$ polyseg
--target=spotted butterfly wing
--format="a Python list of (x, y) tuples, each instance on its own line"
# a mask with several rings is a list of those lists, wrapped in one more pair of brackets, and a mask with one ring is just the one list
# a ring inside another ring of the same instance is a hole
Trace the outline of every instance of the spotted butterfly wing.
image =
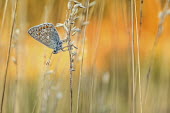
[(28, 30), (28, 33), (35, 39), (48, 47), (56, 50), (56, 49), (59, 45), (60, 41), (61, 43), (58, 33), (53, 24), (49, 23), (44, 23), (33, 27)]

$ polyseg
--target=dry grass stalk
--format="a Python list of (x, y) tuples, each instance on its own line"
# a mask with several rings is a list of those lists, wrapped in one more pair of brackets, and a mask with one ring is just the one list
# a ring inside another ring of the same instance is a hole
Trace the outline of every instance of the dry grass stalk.
[(94, 5), (95, 5), (95, 1), (91, 3), (88, 2), (91, 0), (86, 0), (86, 5), (87, 9), (85, 11), (84, 15), (83, 15), (85, 19), (82, 21), (82, 23), (81, 30), (84, 26), (84, 28), (82, 32), (83, 36), (82, 51), (82, 56), (81, 60), (80, 73), (79, 81), (78, 90), (77, 102), (77, 106), (76, 113), (80, 112), (79, 111), (79, 102), (80, 98), (79, 100), (80, 96), (80, 91), (81, 85), (82, 73), (83, 69), (84, 57), (85, 46), (86, 34), (86, 30), (87, 26), (86, 26), (88, 23), (89, 7), (90, 7)]
[(66, 22), (65, 20), (64, 24), (57, 24), (57, 27), (63, 27), (65, 29), (66, 33), (67, 34), (66, 39), (65, 39), (62, 41), (67, 43), (67, 46), (66, 47), (68, 48), (70, 61), (70, 113), (72, 113), (73, 109), (72, 111), (73, 101), (73, 71), (75, 71), (74, 66), (74, 58), (76, 54), (76, 51), (75, 53), (74, 49), (78, 49), (74, 44), (72, 38), (76, 33), (81, 31), (81, 29), (77, 28), (75, 25), (76, 21), (79, 17), (77, 15), (79, 11), (80, 8), (87, 8), (81, 4), (83, 3), (81, 3), (76, 0), (69, 0), (68, 4), (68, 8), (66, 18), (67, 16)]
[(163, 30), (163, 25), (165, 21), (165, 19), (170, 13), (169, 13), (170, 11), (169, 10), (170, 6), (169, 8), (170, 2), (170, 0), (167, 0), (165, 6), (163, 10), (160, 14), (159, 16), (160, 20), (159, 19), (158, 29), (155, 39), (153, 47), (152, 47), (150, 60), (149, 67), (146, 77), (146, 86), (145, 91), (146, 89), (145, 93), (144, 102), (143, 104), (147, 103), (146, 102), (148, 92), (149, 86), (149, 82), (151, 74), (150, 75), (152, 68), (152, 66), (154, 62), (154, 57), (156, 53), (156, 48), (159, 41), (160, 36), (161, 37)]
[(140, 44), (139, 33), (138, 26), (137, 11), (137, 7), (136, 0), (134, 0), (135, 12), (135, 18), (136, 22), (135, 20), (136, 24), (135, 22), (136, 26), (136, 34), (137, 48), (137, 62), (138, 76), (139, 90), (139, 97), (140, 99), (139, 98), (140, 102), (140, 112), (142, 113), (143, 111), (142, 104), (142, 100), (141, 85), (141, 78), (140, 63)]
[(135, 61), (134, 46), (134, 2), (135, 1), (131, 0), (131, 28), (132, 32), (131, 30), (132, 34), (132, 43), (131, 41), (132, 46), (131, 44), (132, 49), (131, 53), (132, 55), (132, 80), (133, 78), (132, 83), (132, 113), (135, 113)]
[[(94, 33), (96, 38), (95, 44), (94, 47), (93, 55), (92, 59), (92, 63), (91, 67), (96, 67), (95, 66), (97, 54), (99, 47), (100, 37), (101, 39), (100, 34), (102, 25), (103, 15), (104, 15), (105, 1), (103, 1), (99, 3), (102, 4), (99, 8), (99, 13), (100, 11), (99, 15), (96, 16), (98, 16), (96, 27), (97, 28), (96, 31), (98, 31)], [(91, 77), (90, 75), (91, 79), (90, 77), (91, 81), (91, 87), (90, 102), (90, 108), (89, 113), (93, 113), (93, 107), (94, 109), (93, 104), (94, 106), (93, 102), (93, 98), (95, 90), (94, 91), (95, 81), (95, 68), (93, 68), (91, 72), (90, 73)], [(97, 3), (96, 5), (98, 5)]]
[(142, 22), (143, 20), (143, 8), (144, 0), (140, 0), (140, 20), (139, 33), (139, 39), (141, 35)]
[(14, 101), (12, 105), (14, 107), (12, 108), (13, 110), (12, 109), (13, 113), (15, 112), (15, 107), (16, 109), (15, 104), (16, 106), (16, 102), (17, 98), (16, 100), (17, 96), (18, 82), (18, 36), (20, 32), (19, 29), (16, 29), (13, 37), (13, 47), (15, 51), (15, 56), (11, 58), (16, 67), (16, 77), (15, 82), (15, 86), (14, 90), (15, 88), (14, 93), (14, 98), (13, 96), (14, 100)]
[(6, 87), (7, 78), (7, 74), (9, 65), (10, 56), (12, 41), (13, 35), (15, 23), (16, 18), (16, 14), (18, 2), (18, 0), (16, 0), (14, 11), (13, 20), (12, 27), (10, 35), (10, 39), (8, 51), (7, 59), (6, 68), (5, 72), (4, 77), (3, 92), (2, 90), (3, 94), (2, 95), (1, 102), (0, 113), (4, 112), (3, 111), (4, 100)]
[(1, 29), (0, 33), (1, 33), (0, 35), (2, 35), (2, 30), (3, 30), (5, 18), (7, 6), (8, 4), (8, 0), (5, 1), (5, 2), (3, 14), (2, 19)]

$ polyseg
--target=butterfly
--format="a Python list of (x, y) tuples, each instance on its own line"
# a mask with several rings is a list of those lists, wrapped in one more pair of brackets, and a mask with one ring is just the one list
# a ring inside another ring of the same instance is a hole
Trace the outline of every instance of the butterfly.
[(38, 25), (30, 28), (28, 31), (29, 34), (35, 39), (41, 43), (45, 45), (50, 48), (54, 49), (53, 54), (57, 54), (61, 49), (62, 51), (62, 41), (61, 41), (57, 31), (54, 26), (53, 24), (49, 23), (45, 23)]

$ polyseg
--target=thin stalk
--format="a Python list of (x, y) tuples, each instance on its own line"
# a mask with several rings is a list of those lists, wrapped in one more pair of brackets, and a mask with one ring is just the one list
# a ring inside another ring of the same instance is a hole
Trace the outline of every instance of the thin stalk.
[[(101, 3), (102, 5), (99, 10), (100, 13), (97, 22), (98, 20), (97, 25), (97, 30), (95, 30), (99, 32), (96, 32), (95, 36), (96, 34), (96, 41), (95, 42), (96, 44), (94, 48), (95, 52), (94, 50), (92, 61), (92, 66), (91, 67), (96, 67), (93, 65), (95, 65), (97, 53), (99, 43), (100, 39), (100, 35), (99, 37), (100, 33), (101, 27), (103, 16), (104, 9), (105, 3), (105, 1), (102, 1)], [(91, 85), (91, 93), (90, 97), (91, 95), (90, 102), (90, 113), (92, 113), (93, 105), (93, 98), (94, 84), (94, 79), (93, 81), (94, 77), (93, 75), (95, 75), (94, 72), (94, 68), (93, 68), (91, 74), (92, 72), (91, 77), (92, 78)]]
[[(2, 19), (1, 29), (0, 33), (2, 33), (2, 32), (4, 25), (5, 18), (6, 12), (8, 1), (9, 0), (6, 0), (5, 3), (3, 14)], [(1, 35), (3, 34), (0, 34)]]
[(132, 56), (132, 77), (133, 81), (132, 86), (133, 84), (132, 88), (133, 92), (132, 97), (133, 95), (132, 100), (132, 113), (135, 113), (135, 62), (134, 47), (134, 2), (135, 1), (131, 0), (131, 23), (132, 37), (132, 52), (131, 50), (132, 54), (131, 52)]
[[(72, 57), (72, 52), (71, 39), (71, 25), (70, 21), (69, 21), (68, 28), (67, 37), (69, 49), (68, 48), (69, 53), (70, 67), (70, 113), (72, 113), (73, 98), (73, 86), (72, 79), (73, 81), (72, 76), (73, 78), (72, 71), (73, 66)], [(69, 13), (69, 19), (68, 20), (72, 20), (71, 16), (70, 15)]]
[[(12, 110), (13, 108), (12, 112), (15, 113), (15, 110), (16, 106), (15, 108), (17, 95), (18, 83), (18, 73), (19, 75), (18, 70), (19, 72), (18, 67), (18, 40), (16, 40), (16, 46), (15, 44), (16, 48), (15, 46), (16, 54), (16, 64), (15, 62), (16, 70), (16, 75), (15, 84), (14, 88), (15, 86), (14, 94), (14, 98), (13, 96), (14, 100), (14, 101), (12, 105), (13, 106)], [(18, 35), (17, 34), (17, 36), (18, 36)]]
[[(83, 38), (82, 51), (82, 57), (81, 61), (80, 74), (79, 83), (78, 87), (78, 91), (77, 104), (77, 108), (76, 113), (78, 113), (79, 108), (79, 104), (80, 92), (81, 85), (82, 73), (83, 69), (84, 57), (85, 46), (86, 32), (87, 26), (85, 26), (83, 32)], [(85, 16), (86, 14), (85, 21), (86, 23), (88, 19), (89, 8), (88, 5), (89, 7), (89, 1), (91, 0), (87, 0), (87, 7), (86, 5), (87, 8), (86, 12)]]
[[(71, 59), (72, 61), (71, 54), (71, 50), (69, 50), (70, 62), (70, 113), (72, 113), (72, 109), (73, 101), (73, 86), (72, 79), (73, 81), (72, 76), (72, 64)], [(69, 43), (68, 42), (68, 44), (69, 44)]]
[(140, 112), (142, 113), (142, 98), (141, 94), (142, 96), (141, 91), (141, 77), (140, 64), (140, 42), (139, 38), (138, 25), (137, 13), (136, 8), (136, 0), (134, 0), (135, 12), (135, 18), (136, 22), (135, 20), (136, 24), (135, 22), (136, 26), (136, 33), (137, 47), (137, 62), (138, 74), (138, 78), (139, 82), (138, 80), (139, 86), (139, 90), (140, 104)]
[(72, 30), (74, 30), (73, 27), (75, 27), (75, 20), (77, 17), (78, 12), (79, 8), (85, 8), (81, 3), (75, 0), (73, 1), (74, 0), (69, 0), (68, 3), (68, 8), (66, 17), (66, 21), (64, 22), (63, 27), (65, 30), (67, 34), (66, 35), (66, 39), (68, 50), (67, 50), (69, 53), (69, 58), (70, 72), (69, 76), (70, 74), (70, 113), (72, 113), (73, 109), (73, 71), (75, 71), (75, 69), (73, 67), (75, 52), (73, 52), (73, 49), (78, 49), (77, 47), (73, 45), (72, 40), (72, 35), (73, 37)]
[(7, 59), (6, 68), (4, 76), (4, 81), (3, 88), (2, 93), (3, 91), (1, 101), (0, 113), (4, 112), (3, 111), (4, 100), (6, 88), (7, 76), (8, 69), (9, 65), (10, 54), (11, 50), (12, 40), (14, 29), (15, 21), (16, 17), (16, 13), (17, 9), (18, 0), (16, 0), (16, 2), (14, 10), (13, 22), (11, 31), (10, 36), (10, 40), (9, 44), (8, 53)]
[(141, 36), (141, 31), (142, 27), (143, 15), (143, 8), (144, 0), (140, 0), (140, 20), (139, 33), (139, 39)]
[[(131, 15), (129, 16), (128, 17), (129, 9), (131, 10), (131, 7), (127, 7), (130, 5), (128, 5), (130, 1), (127, 1), (125, 7), (126, 5), (126, 11), (125, 9), (126, 13), (125, 14), (127, 15), (123, 16), (128, 18), (126, 18), (127, 20), (126, 25), (125, 23), (128, 38), (129, 39), (128, 44), (128, 63), (130, 66), (131, 62), (131, 58), (132, 60), (131, 55), (131, 34), (130, 29), (129, 29), (131, 25), (129, 24), (131, 20), (130, 21)], [(131, 80), (132, 80), (131, 77), (132, 79), (131, 74), (131, 67), (128, 67), (128, 82), (129, 80), (128, 85), (128, 89), (129, 91), (128, 96), (129, 94), (128, 98), (130, 99), (127, 99), (131, 101), (128, 101), (128, 106), (130, 106), (129, 109), (129, 111), (127, 112), (131, 113), (131, 108), (132, 104), (131, 99), (132, 101), (132, 95), (131, 97), (132, 93)]]
[(156, 53), (156, 48), (159, 41), (159, 39), (162, 34), (163, 28), (163, 24), (167, 15), (167, 13), (166, 13), (169, 8), (170, 0), (167, 0), (166, 4), (162, 12), (161, 13), (160, 22), (159, 20), (157, 35), (156, 33), (154, 44), (151, 51), (151, 54), (149, 67), (146, 77), (147, 81), (146, 82), (146, 90), (145, 88), (146, 92), (145, 90), (144, 105), (146, 103), (147, 95), (149, 87), (149, 83), (150, 77), (152, 75), (150, 75), (152, 68), (152, 66), (154, 62), (154, 57)]

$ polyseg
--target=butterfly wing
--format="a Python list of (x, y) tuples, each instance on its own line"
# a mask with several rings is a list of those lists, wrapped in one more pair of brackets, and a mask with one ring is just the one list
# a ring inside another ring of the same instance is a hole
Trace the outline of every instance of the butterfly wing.
[(59, 45), (57, 44), (61, 41), (60, 40), (58, 33), (53, 24), (49, 23), (43, 23), (45, 24), (41, 24), (33, 27), (28, 30), (28, 33), (35, 39), (48, 47), (54, 49)]

